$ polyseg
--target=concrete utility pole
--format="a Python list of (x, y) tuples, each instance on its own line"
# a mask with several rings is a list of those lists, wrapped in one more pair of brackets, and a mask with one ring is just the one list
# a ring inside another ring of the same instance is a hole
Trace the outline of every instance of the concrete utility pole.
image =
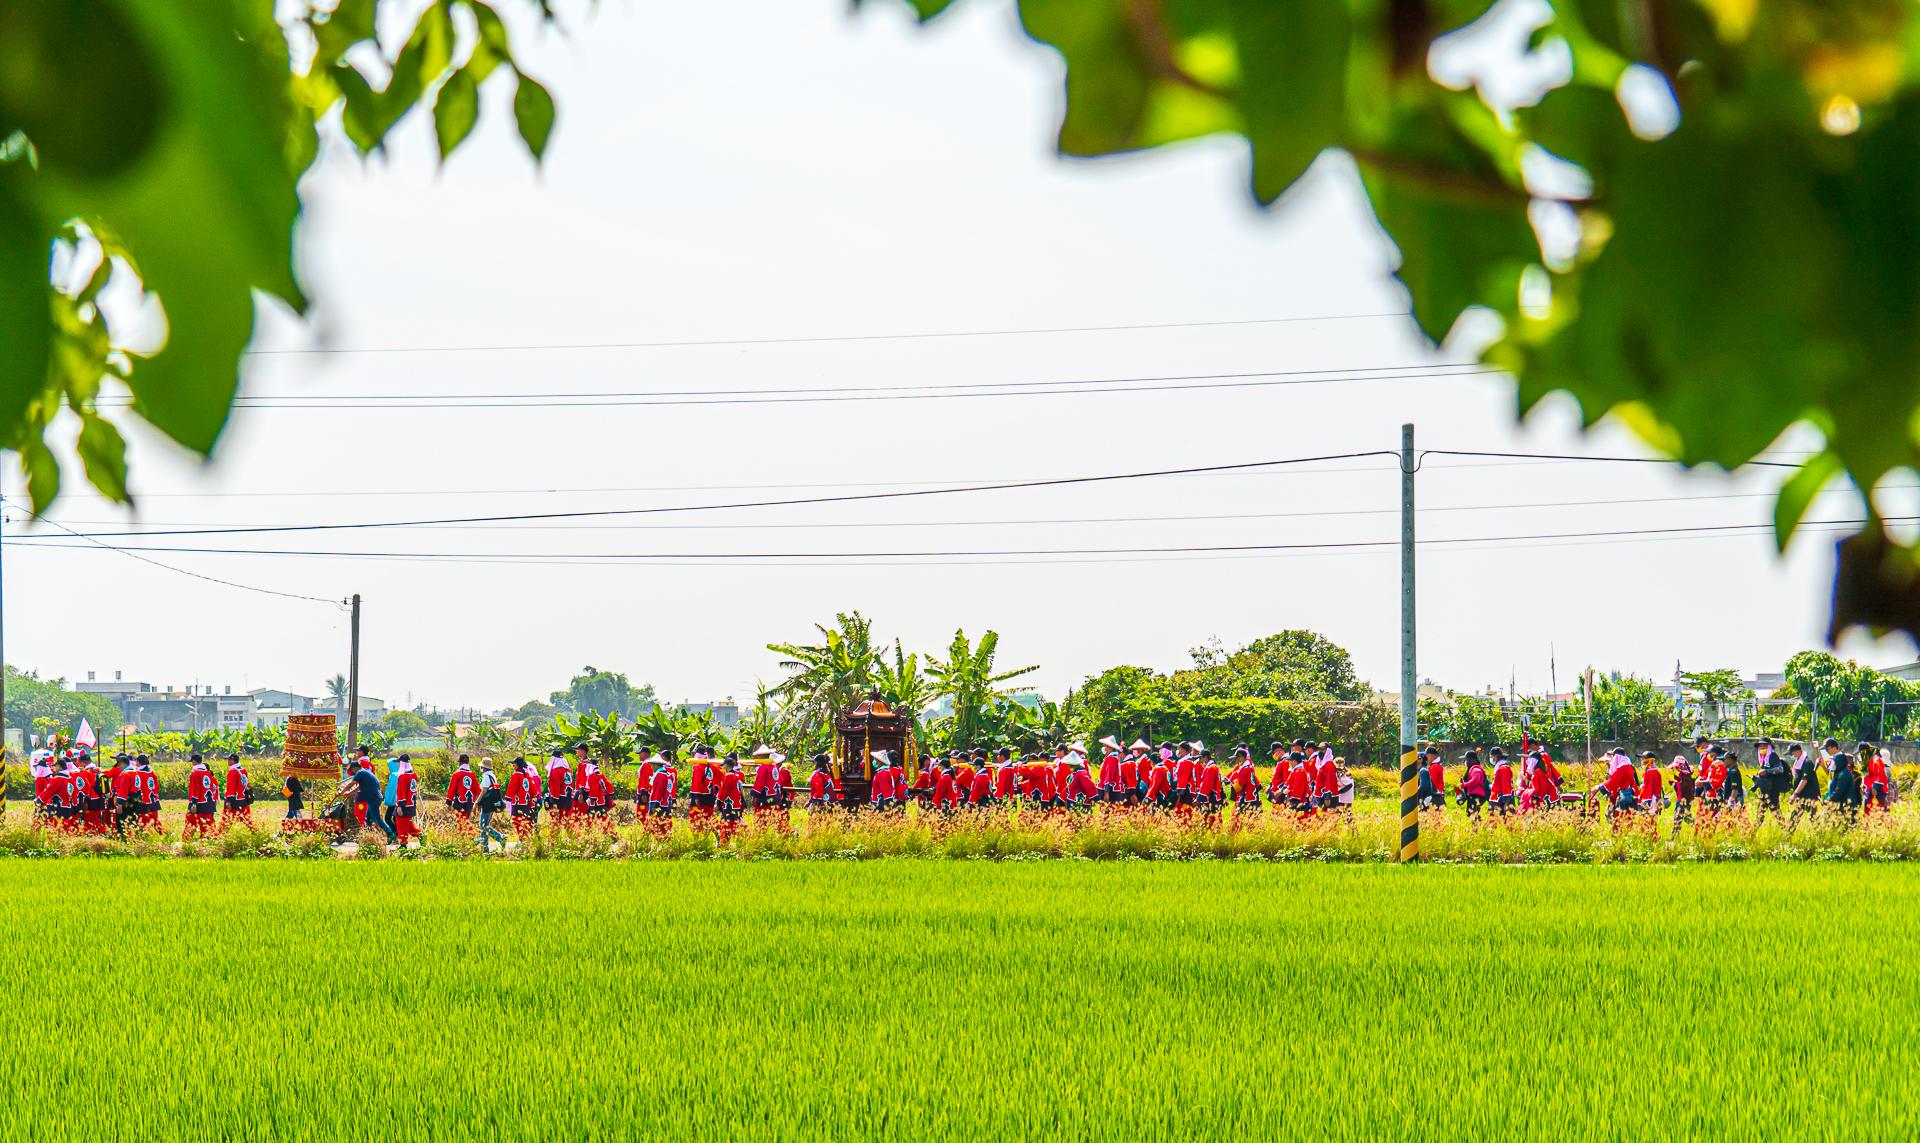
[(347, 731), (347, 749), (350, 756), (357, 750), (360, 640), (361, 598), (356, 592), (351, 598), (350, 647), (350, 664), (348, 694)]
[(1401, 479), (1401, 734), (1401, 836), (1399, 859), (1403, 862), (1417, 861), (1419, 852), (1416, 767), (1419, 763), (1417, 711), (1418, 681), (1416, 662), (1415, 520), (1414, 515), (1415, 470), (1414, 425), (1403, 424), (1400, 455)]

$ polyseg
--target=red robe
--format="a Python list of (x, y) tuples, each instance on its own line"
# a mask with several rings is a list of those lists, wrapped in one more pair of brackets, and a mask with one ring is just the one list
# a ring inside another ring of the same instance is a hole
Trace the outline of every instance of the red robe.
[(1069, 774), (1066, 788), (1068, 797), (1076, 801), (1089, 801), (1098, 796), (1099, 790), (1092, 778), (1085, 769), (1076, 767)]
[[(1317, 765), (1314, 779), (1317, 793), (1324, 794), (1336, 794), (1338, 790), (1338, 778), (1335, 760), (1329, 752)], [(1435, 781), (1436, 792), (1441, 789), (1441, 778), (1436, 774)]]
[(1197, 793), (1201, 796), (1211, 798), (1219, 796), (1222, 790), (1222, 774), (1217, 764), (1210, 762), (1203, 762), (1198, 765), (1196, 784)]
[(1276, 760), (1268, 786), (1269, 797), (1277, 799), (1287, 795), (1289, 775), (1292, 765), (1290, 758), (1284, 757)]
[(1122, 788), (1119, 756), (1109, 752), (1102, 758), (1098, 783), (1099, 788), (1103, 790), (1116, 790)]
[(1017, 767), (1010, 763), (1003, 763), (995, 769), (993, 776), (993, 789), (996, 797), (1002, 799), (1014, 797), (1019, 787), (1020, 774)]
[(1507, 760), (1501, 759), (1494, 769), (1492, 779), (1492, 796), (1496, 798), (1510, 796), (1514, 793), (1513, 768)]
[(990, 800), (992, 776), (986, 768), (973, 773), (967, 793), (967, 799), (970, 804), (975, 805), (985, 804)]
[(654, 771), (648, 793), (648, 802), (670, 807), (676, 797), (677, 772), (669, 765), (662, 765)]
[(1256, 771), (1252, 760), (1246, 760), (1235, 766), (1229, 775), (1229, 782), (1236, 797), (1243, 800), (1249, 800), (1254, 797), (1258, 784)]
[(741, 775), (736, 771), (721, 771), (716, 786), (716, 805), (731, 808), (740, 807), (743, 803)]
[(761, 761), (756, 766), (751, 788), (754, 794), (771, 802), (777, 799), (778, 783), (775, 767), (771, 761)]
[(943, 809), (953, 807), (957, 802), (955, 778), (951, 771), (942, 769), (933, 780), (933, 799), (935, 806)]
[[(469, 769), (457, 769), (451, 774), (444, 800), (457, 806), (461, 804), (470, 805), (477, 795), (477, 789), (474, 776)], [(456, 808), (456, 812), (465, 812)]]
[(1147, 795), (1149, 799), (1159, 800), (1171, 793), (1171, 781), (1170, 772), (1164, 761), (1156, 763), (1151, 769), (1148, 780)]
[(1303, 764), (1291, 768), (1287, 776), (1287, 795), (1291, 800), (1304, 801), (1314, 796), (1312, 774), (1310, 768)]
[(1662, 797), (1664, 793), (1664, 778), (1661, 770), (1655, 766), (1649, 765), (1644, 772), (1639, 796), (1642, 801), (1648, 801)]

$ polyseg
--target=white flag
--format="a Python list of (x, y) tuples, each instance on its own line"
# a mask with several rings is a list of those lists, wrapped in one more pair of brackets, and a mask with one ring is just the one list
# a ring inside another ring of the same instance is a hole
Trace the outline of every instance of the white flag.
[(75, 737), (75, 744), (91, 749), (97, 747), (97, 738), (87, 719), (83, 717)]

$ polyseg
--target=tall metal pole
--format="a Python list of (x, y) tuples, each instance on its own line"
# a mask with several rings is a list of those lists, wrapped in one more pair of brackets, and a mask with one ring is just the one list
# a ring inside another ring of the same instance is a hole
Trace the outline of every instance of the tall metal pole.
[(357, 749), (359, 680), (361, 597), (356, 593), (351, 597), (350, 650), (350, 663), (348, 697), (347, 748), (350, 757)]
[(1418, 861), (1419, 849), (1416, 768), (1419, 764), (1417, 712), (1418, 680), (1416, 664), (1415, 577), (1415, 529), (1414, 506), (1415, 476), (1414, 425), (1403, 424), (1401, 448), (1401, 699), (1401, 836), (1399, 859), (1403, 862)]

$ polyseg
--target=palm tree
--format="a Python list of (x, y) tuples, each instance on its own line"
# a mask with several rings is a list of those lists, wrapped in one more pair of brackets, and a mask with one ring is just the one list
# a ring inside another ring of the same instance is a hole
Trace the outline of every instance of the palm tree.
[(337, 674), (326, 680), (325, 686), (334, 703), (334, 708), (336, 712), (344, 714), (349, 700), (350, 684), (345, 674)]
[(856, 611), (836, 615), (837, 628), (815, 624), (822, 641), (816, 644), (769, 643), (768, 649), (784, 657), (778, 665), (790, 675), (772, 691), (793, 714), (796, 729), (803, 737), (830, 723), (835, 715), (869, 693), (883, 662), (872, 641), (871, 622)]
[(997, 651), (998, 634), (993, 630), (986, 631), (975, 645), (962, 630), (958, 630), (945, 660), (930, 660), (927, 670), (939, 687), (937, 694), (949, 697), (952, 703), (952, 741), (959, 749), (971, 748), (989, 729), (990, 716), (1007, 701), (999, 684), (1039, 669), (1036, 665), (996, 673), (993, 660)]

